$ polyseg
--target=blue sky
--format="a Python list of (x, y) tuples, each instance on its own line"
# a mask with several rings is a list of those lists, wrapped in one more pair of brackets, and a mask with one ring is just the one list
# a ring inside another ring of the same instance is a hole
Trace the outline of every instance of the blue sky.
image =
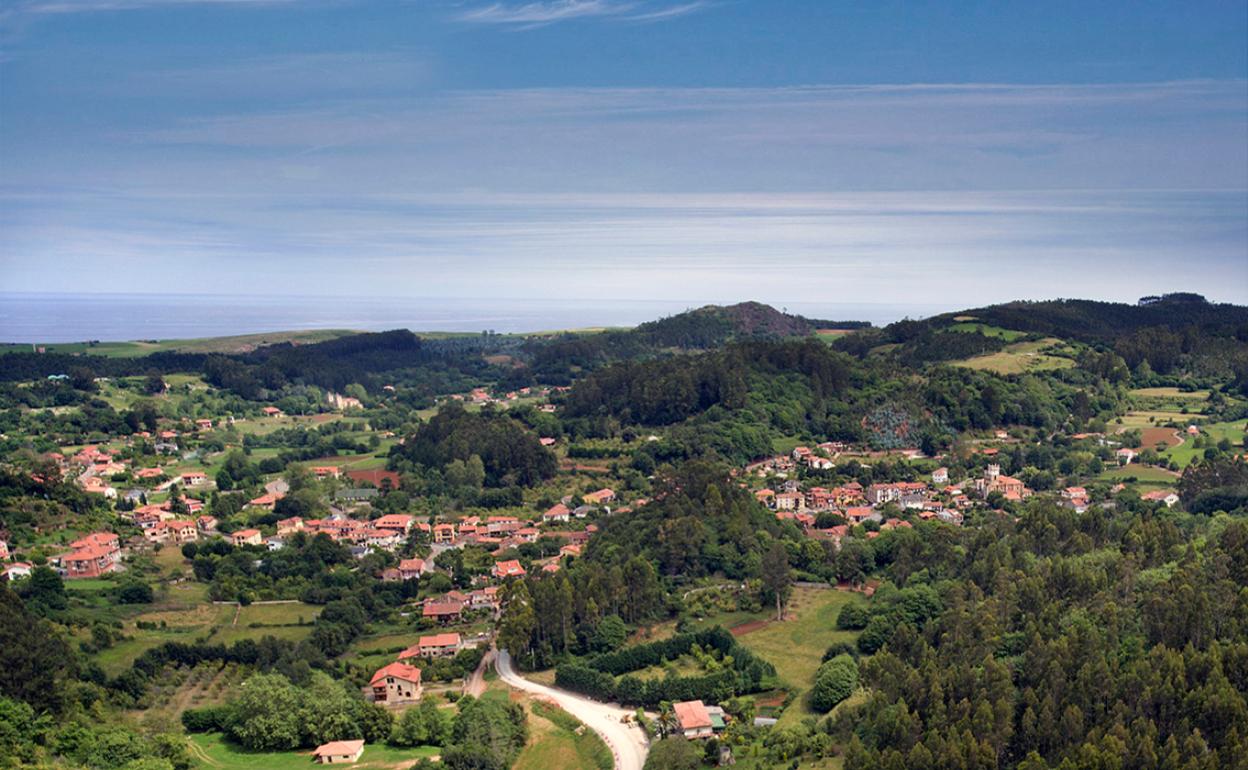
[(1019, 298), (1082, 296), (1130, 300), (1159, 290), (1195, 290), (1224, 301), (1248, 302), (1248, 5), (1239, 2), (867, 2), (764, 0), (11, 0), (0, 6), (0, 291), (226, 293), (246, 287), (287, 294), (550, 298), (596, 296), (697, 301), (984, 303)]

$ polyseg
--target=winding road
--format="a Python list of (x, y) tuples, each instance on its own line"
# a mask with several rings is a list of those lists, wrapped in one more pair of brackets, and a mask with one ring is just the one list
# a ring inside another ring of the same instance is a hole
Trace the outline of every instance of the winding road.
[(626, 724), (621, 720), (626, 716), (632, 717), (633, 712), (623, 708), (598, 702), (564, 690), (535, 683), (520, 676), (513, 668), (508, 653), (498, 649), (495, 665), (501, 679), (511, 687), (548, 698), (579, 719), (602, 738), (614, 756), (616, 770), (642, 770), (648, 749), (647, 740), (642, 730), (634, 724)]

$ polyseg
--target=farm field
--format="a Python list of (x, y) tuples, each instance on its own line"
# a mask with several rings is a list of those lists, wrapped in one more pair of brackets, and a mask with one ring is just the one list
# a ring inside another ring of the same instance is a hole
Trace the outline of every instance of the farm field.
[[(252, 770), (259, 767), (268, 770), (305, 769), (312, 765), (311, 751), (271, 752), (250, 752), (229, 743), (219, 734), (200, 734), (188, 737), (191, 754), (199, 760), (201, 768), (216, 770)], [(421, 747), (409, 749), (397, 749), (384, 745), (366, 745), (359, 762), (349, 766), (358, 770), (404, 770), (423, 757), (436, 757), (440, 750), (436, 747)]]
[(1139, 428), (1144, 429), (1166, 424), (1171, 422), (1184, 425), (1203, 416), (1198, 412), (1189, 412), (1185, 413), (1177, 411), (1159, 410), (1138, 410), (1128, 412), (1121, 418), (1122, 422), (1117, 423), (1120, 429), (1126, 429)]
[[(1231, 422), (1214, 423), (1200, 426), (1202, 433), (1208, 442), (1217, 443), (1224, 439), (1229, 440), (1233, 445), (1242, 446), (1245, 438), (1245, 419)], [(1204, 448), (1197, 447), (1193, 441), (1187, 440), (1182, 445), (1170, 448), (1163, 456), (1175, 462), (1181, 467), (1185, 467), (1204, 452)]]
[(775, 666), (782, 684), (798, 696), (781, 717), (781, 724), (793, 724), (805, 716), (815, 715), (805, 704), (803, 696), (812, 684), (824, 651), (834, 642), (853, 642), (858, 632), (836, 630), (836, 618), (843, 607), (852, 602), (865, 601), (859, 594), (828, 589), (798, 587), (794, 591), (789, 610), (794, 619), (778, 623), (773, 622), (739, 636), (739, 641)]
[(1064, 343), (1054, 337), (1036, 341), (1014, 343), (997, 352), (954, 362), (955, 365), (978, 370), (989, 371), (1004, 375), (1046, 370), (1072, 368), (1075, 364), (1073, 359), (1041, 352)]

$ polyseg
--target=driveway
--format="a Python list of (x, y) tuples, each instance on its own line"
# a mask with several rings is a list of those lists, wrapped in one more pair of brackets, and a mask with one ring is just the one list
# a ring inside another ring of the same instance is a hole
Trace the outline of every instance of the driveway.
[(561, 689), (546, 686), (527, 680), (514, 671), (507, 651), (498, 650), (495, 665), (501, 679), (511, 687), (544, 697), (556, 703), (562, 708), (579, 719), (602, 738), (614, 756), (616, 770), (642, 770), (648, 749), (647, 740), (642, 730), (633, 724), (626, 724), (621, 721), (624, 716), (632, 716), (635, 712), (617, 706), (601, 703)]

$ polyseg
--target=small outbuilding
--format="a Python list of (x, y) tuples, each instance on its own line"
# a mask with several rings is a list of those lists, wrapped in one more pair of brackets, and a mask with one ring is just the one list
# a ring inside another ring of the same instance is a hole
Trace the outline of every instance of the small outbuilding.
[(325, 764), (353, 763), (359, 760), (362, 754), (365, 744), (364, 740), (332, 741), (317, 747), (313, 754), (316, 763)]

